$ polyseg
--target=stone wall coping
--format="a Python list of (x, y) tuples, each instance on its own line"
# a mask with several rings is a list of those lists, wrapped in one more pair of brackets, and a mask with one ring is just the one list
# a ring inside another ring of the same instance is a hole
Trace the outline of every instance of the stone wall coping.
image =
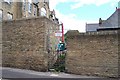
[(74, 32), (71, 30), (66, 33), (68, 35), (66, 36), (70, 36), (83, 35), (105, 35), (118, 34), (118, 30), (110, 31), (98, 31), (92, 32), (80, 33), (80, 32), (76, 30), (76, 33), (74, 30)]
[(12, 21), (10, 22), (19, 21), (24, 21), (29, 20), (42, 19), (46, 19), (48, 21), (53, 23), (54, 24), (58, 25), (58, 24), (48, 18), (44, 16), (39, 16), (41, 17), (37, 16), (39, 17), (30, 17), (17, 19), (13, 20), (15, 19), (9, 20), (4, 20), (1, 22), (8, 22)]

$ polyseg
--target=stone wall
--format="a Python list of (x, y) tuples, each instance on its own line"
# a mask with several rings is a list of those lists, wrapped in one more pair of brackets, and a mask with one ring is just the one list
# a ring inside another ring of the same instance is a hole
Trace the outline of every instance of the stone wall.
[(46, 39), (45, 37), (46, 41), (45, 39), (46, 42), (45, 43), (46, 46), (45, 47), (46, 50), (50, 50), (49, 51), (48, 57), (49, 56), (48, 58), (49, 64), (48, 64), (50, 68), (56, 61), (57, 59), (56, 51), (57, 45), (59, 41), (59, 38), (55, 36), (55, 34), (58, 30), (59, 32), (59, 25), (54, 23), (54, 22), (46, 18), (45, 19), (46, 30), (45, 28), (46, 32), (45, 30), (46, 34), (45, 32)]
[(0, 21), (0, 66), (2, 66), (2, 23)]
[(66, 68), (67, 72), (72, 73), (86, 75), (107, 76), (105, 77), (118, 77), (118, 45), (118, 32), (116, 31), (108, 31), (94, 32), (84, 33), (80, 33), (77, 31), (68, 31), (66, 35), (67, 35), (67, 50), (66, 63)]
[[(57, 25), (45, 17), (40, 17), (38, 18), (33, 18), (23, 19), (7, 21), (3, 21), (2, 26), (2, 56), (3, 66), (13, 67), (29, 69), (37, 70), (42, 71), (47, 71), (48, 67), (48, 63), (50, 62), (48, 58), (50, 53), (48, 55), (47, 45), (51, 43), (48, 41), (47, 40), (47, 36), (50, 41), (51, 34), (50, 36), (49, 33), (48, 27), (53, 27), (57, 28), (59, 26)], [(53, 57), (53, 55), (50, 56)], [(50, 51), (51, 52), (52, 48)], [(54, 60), (53, 58), (52, 60)]]

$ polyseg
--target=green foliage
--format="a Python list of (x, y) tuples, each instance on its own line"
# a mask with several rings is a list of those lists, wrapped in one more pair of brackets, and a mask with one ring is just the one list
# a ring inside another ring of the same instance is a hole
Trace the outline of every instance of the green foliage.
[(57, 57), (60, 59), (65, 59), (65, 54), (62, 54)]
[(66, 65), (62, 64), (60, 65), (54, 69), (58, 72), (64, 72), (65, 68), (65, 66)]
[(65, 70), (65, 54), (62, 54), (58, 56), (58, 59), (54, 66), (55, 71), (60, 72), (64, 72)]

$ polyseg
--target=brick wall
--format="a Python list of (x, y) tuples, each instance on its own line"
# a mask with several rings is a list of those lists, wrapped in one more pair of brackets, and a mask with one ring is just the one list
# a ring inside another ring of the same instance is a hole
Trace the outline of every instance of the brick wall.
[[(2, 28), (2, 53), (3, 57), (2, 62), (3, 60), (3, 66), (15, 67), (19, 68), (34, 69), (32, 70), (46, 71), (48, 68), (48, 63), (50, 62), (48, 58), (49, 56), (47, 49), (47, 45), (50, 44), (50, 41), (47, 41), (47, 37), (51, 37), (51, 36), (48, 31), (49, 27), (53, 27), (57, 28), (58, 26), (58, 25), (54, 23), (45, 17), (40, 17), (38, 18), (33, 18), (23, 19), (7, 21), (3, 21)], [(50, 38), (48, 39), (51, 40)], [(52, 48), (50, 51), (51, 52)], [(51, 57), (53, 56), (52, 54)], [(52, 60), (54, 60), (53, 58)]]
[(108, 31), (94, 32), (84, 33), (80, 33), (77, 31), (68, 31), (67, 34), (67, 50), (66, 62), (66, 66), (67, 72), (72, 73), (86, 75), (93, 75), (102, 76), (113, 77), (117, 77), (118, 75), (118, 36), (117, 31)]

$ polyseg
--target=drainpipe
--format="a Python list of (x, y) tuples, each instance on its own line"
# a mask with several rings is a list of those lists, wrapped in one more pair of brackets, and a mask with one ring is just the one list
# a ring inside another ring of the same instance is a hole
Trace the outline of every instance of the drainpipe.
[(62, 25), (62, 42), (64, 42), (64, 31), (63, 22)]

